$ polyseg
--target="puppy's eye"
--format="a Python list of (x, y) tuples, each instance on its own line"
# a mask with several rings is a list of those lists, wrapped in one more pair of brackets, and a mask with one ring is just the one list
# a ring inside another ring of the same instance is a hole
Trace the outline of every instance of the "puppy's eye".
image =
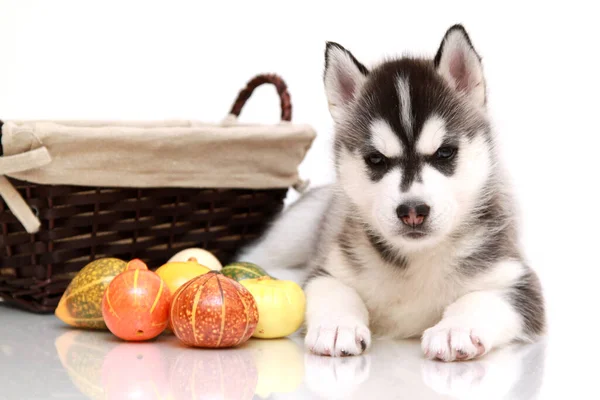
[(435, 156), (436, 158), (442, 160), (446, 160), (450, 159), (455, 155), (456, 151), (456, 149), (452, 147), (448, 146), (444, 146), (442, 147), (441, 147), (436, 151)]
[(376, 152), (369, 154), (366, 158), (366, 162), (371, 166), (375, 167), (379, 167), (384, 166), (386, 162), (386, 158), (381, 153)]

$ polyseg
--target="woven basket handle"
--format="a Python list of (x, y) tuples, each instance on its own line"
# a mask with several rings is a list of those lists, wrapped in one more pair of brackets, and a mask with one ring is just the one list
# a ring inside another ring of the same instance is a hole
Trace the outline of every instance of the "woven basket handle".
[(292, 111), (291, 99), (286, 85), (282, 78), (274, 74), (262, 74), (257, 76), (248, 82), (245, 88), (241, 90), (231, 109), (230, 114), (237, 116), (238, 118), (245, 104), (252, 94), (255, 89), (263, 84), (269, 83), (275, 86), (280, 98), (281, 108), (281, 120), (286, 121), (291, 121)]

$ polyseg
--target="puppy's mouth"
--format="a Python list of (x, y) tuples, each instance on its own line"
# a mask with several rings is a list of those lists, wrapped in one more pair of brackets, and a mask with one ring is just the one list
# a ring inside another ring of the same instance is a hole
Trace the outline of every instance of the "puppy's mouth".
[(408, 238), (413, 240), (417, 240), (425, 237), (426, 235), (426, 233), (418, 231), (412, 231), (404, 234), (404, 236)]

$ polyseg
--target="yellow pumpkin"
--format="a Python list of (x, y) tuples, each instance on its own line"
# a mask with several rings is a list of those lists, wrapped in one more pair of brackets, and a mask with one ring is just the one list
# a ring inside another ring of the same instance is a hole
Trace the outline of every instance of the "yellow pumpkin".
[(239, 282), (250, 291), (256, 302), (259, 313), (259, 320), (253, 337), (270, 339), (285, 337), (295, 332), (303, 324), (306, 305), (305, 295), (301, 287), (293, 281), (279, 280), (275, 280), (267, 276), (265, 276), (255, 279), (247, 279)]
[(155, 271), (163, 280), (169, 289), (171, 294), (174, 295), (179, 288), (193, 278), (211, 271), (209, 268), (197, 262), (193, 258), (188, 261), (182, 262), (169, 262), (160, 267)]

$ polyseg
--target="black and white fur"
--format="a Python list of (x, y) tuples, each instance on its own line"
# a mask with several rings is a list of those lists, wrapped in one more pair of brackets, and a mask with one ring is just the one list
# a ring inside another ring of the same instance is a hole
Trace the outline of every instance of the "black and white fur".
[[(515, 209), (495, 148), (495, 139), (486, 110), (486, 87), (480, 58), (463, 27), (457, 24), (448, 30), (433, 60), (406, 57), (385, 61), (369, 70), (340, 44), (327, 43), (324, 79), (326, 92), (335, 127), (335, 146), (336, 183), (310, 192), (284, 212), (262, 239), (242, 253), (239, 258), (269, 267), (309, 265), (310, 271), (305, 287), (307, 303), (305, 344), (315, 354), (335, 356), (357, 355), (369, 348), (372, 336), (399, 338), (421, 337), (423, 352), (428, 357), (448, 361), (472, 359), (511, 342), (533, 340), (545, 331), (544, 301), (538, 278), (525, 262), (518, 244)], [(430, 211), (421, 225), (402, 223), (398, 209), (400, 204), (426, 204)]]

